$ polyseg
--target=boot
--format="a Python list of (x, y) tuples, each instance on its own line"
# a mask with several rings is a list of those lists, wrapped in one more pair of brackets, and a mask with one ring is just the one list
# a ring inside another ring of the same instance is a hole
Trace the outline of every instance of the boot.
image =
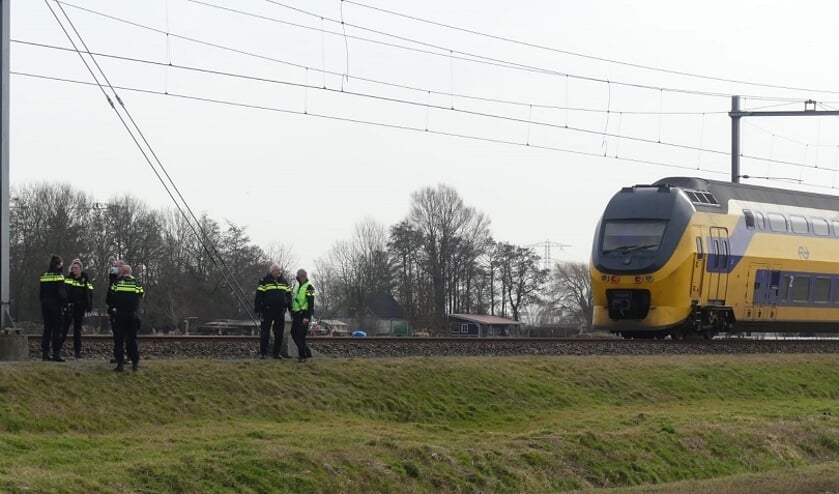
[(122, 362), (118, 362), (117, 365), (116, 369), (115, 367), (114, 370), (116, 372), (124, 372), (124, 363)]
[(65, 359), (62, 358), (60, 354), (61, 353), (55, 353), (53, 356), (52, 360), (56, 362), (65, 362)]
[(137, 371), (139, 366), (139, 362), (137, 361), (133, 361), (132, 364), (132, 371), (135, 372)]
[(42, 354), (42, 359), (43, 361), (47, 361), (51, 360), (51, 359), (48, 352), (47, 351), (43, 351)]

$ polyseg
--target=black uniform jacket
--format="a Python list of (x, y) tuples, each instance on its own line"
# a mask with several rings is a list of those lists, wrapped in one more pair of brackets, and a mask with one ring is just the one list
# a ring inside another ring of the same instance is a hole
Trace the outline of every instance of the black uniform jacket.
[(258, 284), (256, 291), (254, 306), (256, 313), (267, 313), (278, 314), (283, 313), (291, 307), (291, 290), (285, 277), (281, 275), (277, 280), (269, 272)]
[(65, 281), (61, 269), (44, 272), (40, 277), (40, 289), (39, 296), (42, 306), (55, 307), (61, 307), (67, 301), (67, 294), (65, 286)]
[(93, 286), (90, 282), (86, 273), (82, 271), (78, 278), (74, 278), (72, 273), (65, 277), (65, 286), (67, 293), (67, 302), (72, 304), (76, 310), (82, 310), (89, 311), (92, 307), (92, 302)]
[(144, 294), (144, 289), (133, 276), (124, 276), (111, 286), (107, 298), (107, 305), (115, 311), (117, 316), (136, 315), (139, 309), (140, 300)]

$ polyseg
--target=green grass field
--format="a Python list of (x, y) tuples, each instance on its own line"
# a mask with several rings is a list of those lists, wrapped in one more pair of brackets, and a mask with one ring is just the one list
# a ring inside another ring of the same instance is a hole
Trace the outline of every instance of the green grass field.
[(287, 492), (406, 493), (459, 492), (685, 492), (839, 493), (839, 358), (834, 355), (766, 355), (762, 356), (442, 358), (359, 360), (316, 360), (303, 364), (268, 361), (144, 361), (140, 373), (115, 374), (105, 362), (0, 363), (0, 492)]

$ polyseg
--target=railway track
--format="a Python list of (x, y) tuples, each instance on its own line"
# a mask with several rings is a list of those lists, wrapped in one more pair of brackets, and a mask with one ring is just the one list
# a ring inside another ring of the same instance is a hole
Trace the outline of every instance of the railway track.
[[(716, 354), (839, 353), (839, 339), (795, 340), (718, 339), (712, 340), (631, 340), (604, 338), (582, 339), (492, 338), (357, 338), (312, 337), (307, 340), (318, 356), (338, 358), (377, 358), (423, 356), (454, 356), (593, 355), (709, 355)], [(258, 336), (141, 335), (140, 340), (141, 352), (145, 358), (205, 358), (226, 359), (253, 358), (257, 356)], [(83, 358), (109, 358), (112, 351), (112, 339), (110, 335), (85, 335), (82, 340)], [(30, 357), (36, 359), (40, 357), (40, 335), (29, 335)], [(64, 349), (72, 348), (69, 340)]]

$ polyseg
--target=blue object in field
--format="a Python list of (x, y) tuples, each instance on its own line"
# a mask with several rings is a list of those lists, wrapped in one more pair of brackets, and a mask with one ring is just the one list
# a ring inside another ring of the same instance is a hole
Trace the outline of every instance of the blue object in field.
[(355, 330), (357, 331), (353, 331), (351, 334), (352, 337), (361, 337), (359, 338), (367, 337), (367, 333), (365, 331), (359, 330)]

